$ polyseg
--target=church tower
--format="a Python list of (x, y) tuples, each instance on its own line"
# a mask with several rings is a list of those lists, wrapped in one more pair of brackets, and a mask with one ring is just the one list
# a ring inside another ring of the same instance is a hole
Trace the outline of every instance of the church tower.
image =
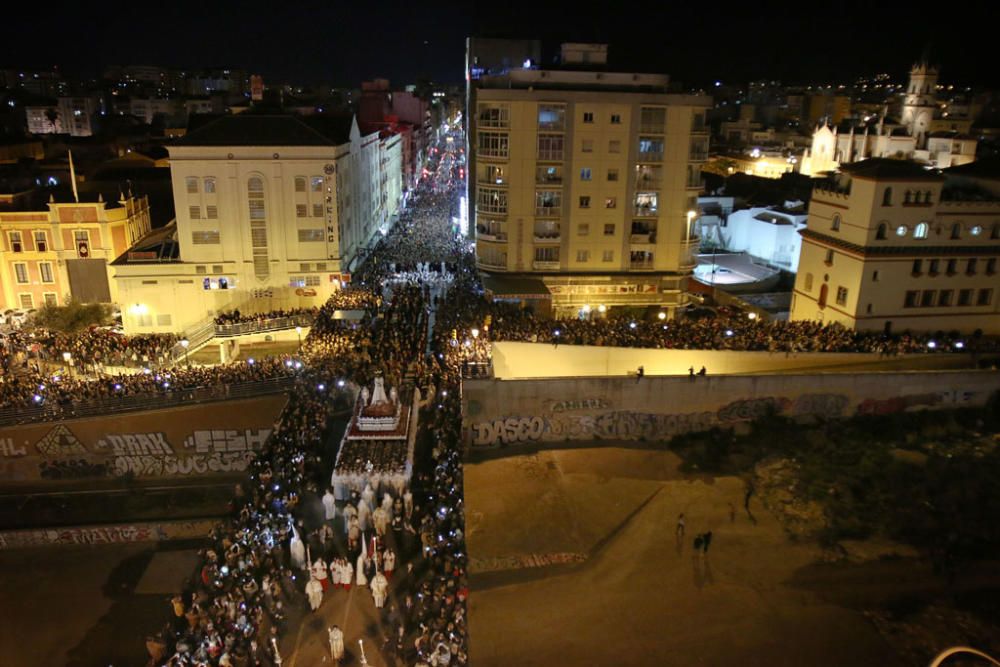
[(908, 129), (910, 135), (916, 138), (917, 149), (926, 147), (926, 140), (936, 108), (936, 89), (939, 72), (937, 68), (930, 65), (924, 60), (914, 65), (911, 69), (909, 83), (904, 101), (901, 123)]

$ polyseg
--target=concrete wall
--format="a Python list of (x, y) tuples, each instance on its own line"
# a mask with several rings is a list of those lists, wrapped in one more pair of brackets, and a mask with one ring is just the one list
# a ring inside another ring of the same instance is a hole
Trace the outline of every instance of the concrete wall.
[[(725, 375), (815, 370), (830, 370), (840, 367), (857, 369), (861, 365), (888, 363), (877, 354), (865, 353), (784, 353), (606, 347), (509, 342), (493, 343), (493, 364), (495, 376), (501, 379), (633, 375), (641, 364), (647, 375), (687, 375), (692, 365), (696, 372), (704, 365), (709, 375)], [(908, 365), (938, 362), (952, 364), (959, 362), (971, 368), (971, 358), (964, 355), (910, 355), (898, 358), (898, 363)]]
[(741, 376), (627, 378), (621, 377), (512, 380), (466, 380), (463, 387), (463, 437), (475, 448), (572, 440), (663, 440), (679, 434), (748, 421), (773, 411), (789, 416), (812, 415), (829, 418), (866, 414), (887, 414), (901, 411), (981, 406), (1000, 388), (1000, 373), (993, 371), (941, 371), (937, 372), (850, 373)]
[(115, 544), (164, 541), (171, 540), (200, 538), (205, 537), (218, 521), (210, 519), (199, 520), (86, 526), (8, 531), (0, 531), (0, 550), (43, 546)]
[(238, 474), (245, 470), (254, 454), (261, 449), (287, 399), (280, 395), (94, 418), (0, 428), (0, 483), (74, 479), (79, 480), (122, 477), (130, 474), (138, 478), (168, 478)]

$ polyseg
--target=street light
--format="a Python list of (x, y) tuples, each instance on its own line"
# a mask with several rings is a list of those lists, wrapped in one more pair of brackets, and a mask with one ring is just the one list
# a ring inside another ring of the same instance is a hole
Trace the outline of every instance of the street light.
[(73, 377), (72, 362), (72, 355), (70, 351), (66, 351), (61, 354), (68, 368), (68, 371), (71, 378)]
[(693, 210), (689, 210), (687, 213), (686, 242), (690, 242), (691, 232), (691, 228), (692, 222), (697, 213)]
[(185, 338), (179, 341), (184, 351), (185, 364), (189, 369), (190, 365), (188, 355), (188, 348), (191, 342)]
[(667, 316), (665, 312), (661, 311), (658, 313), (658, 317), (661, 321), (666, 319)]

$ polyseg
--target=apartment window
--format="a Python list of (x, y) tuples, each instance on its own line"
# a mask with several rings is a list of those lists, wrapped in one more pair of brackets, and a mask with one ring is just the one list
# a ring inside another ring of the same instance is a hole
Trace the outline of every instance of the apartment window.
[(481, 157), (507, 158), (509, 153), (509, 138), (507, 133), (489, 132), (479, 132), (478, 137), (478, 152)]
[(957, 306), (967, 306), (971, 305), (974, 291), (973, 289), (962, 289), (959, 291), (958, 302)]
[(957, 240), (961, 238), (961, 223), (955, 223), (952, 225), (950, 237), (953, 240)]
[(312, 176), (310, 182), (311, 191), (317, 193), (322, 191), (323, 184), (324, 180), (322, 176)]
[(189, 217), (193, 220), (197, 220), (201, 219), (201, 206), (189, 206)]
[(539, 129), (548, 130), (563, 130), (565, 126), (565, 107), (561, 105), (539, 105), (538, 110), (538, 125)]
[(305, 283), (307, 287), (316, 287), (320, 285), (320, 276), (316, 275), (305, 276)]
[(919, 296), (919, 291), (906, 291), (904, 301), (904, 307), (909, 308), (916, 307), (918, 302)]
[(607, 181), (612, 182), (617, 182), (619, 173), (618, 169), (612, 168), (607, 170)]
[(939, 272), (939, 259), (932, 259), (929, 263), (929, 267), (928, 274), (931, 276), (937, 276)]
[(1000, 223), (994, 223), (991, 228), (990, 239), (995, 240), (1000, 239)]
[(583, 181), (590, 181), (592, 176), (591, 168), (581, 168), (580, 173), (580, 179)]
[(873, 305), (869, 302), (866, 306), (866, 314), (871, 314), (873, 311)]
[(661, 161), (663, 157), (664, 143), (662, 139), (656, 139), (649, 137), (639, 137), (639, 159), (651, 161)]
[(610, 119), (610, 123), (613, 124), (621, 124), (621, 115), (619, 114), (611, 114)]
[(577, 236), (589, 236), (589, 224), (584, 223), (577, 226)]
[(949, 276), (954, 276), (957, 272), (957, 259), (949, 259), (947, 262), (946, 274)]
[(616, 208), (616, 198), (612, 197), (605, 198), (605, 209), (612, 209)]
[(832, 265), (834, 260), (834, 251), (831, 249), (827, 249), (825, 255), (825, 260), (824, 260), (827, 265)]
[(197, 194), (199, 191), (199, 179), (196, 177), (186, 177), (186, 192), (189, 194)]
[(535, 201), (536, 215), (558, 215), (561, 210), (561, 190), (541, 190), (535, 192)]
[(318, 218), (323, 217), (323, 204), (312, 204), (312, 217)]
[(47, 236), (45, 231), (34, 231), (34, 239), (36, 251), (41, 252), (47, 252)]
[(306, 192), (306, 178), (302, 176), (297, 176), (294, 181), (295, 192), (299, 192), (303, 193)]
[(996, 271), (997, 263), (997, 258), (991, 258), (986, 261), (986, 266), (985, 273), (990, 276), (995, 275)]
[(581, 145), (581, 150), (586, 153), (593, 152), (593, 139), (583, 139)]
[(848, 294), (848, 289), (844, 287), (838, 286), (836, 297), (836, 302), (838, 305), (845, 306), (847, 302)]
[(216, 193), (216, 179), (212, 177), (206, 177), (203, 182), (204, 186), (204, 193)]
[(591, 200), (590, 196), (579, 196), (579, 208), (590, 208), (590, 200)]
[(887, 237), (887, 231), (888, 227), (886, 223), (883, 222), (878, 225), (876, 233), (876, 240), (885, 240)]
[(608, 152), (613, 154), (617, 154), (621, 152), (621, 140), (609, 140), (608, 148)]
[(810, 292), (813, 288), (814, 277), (812, 273), (805, 273), (804, 288), (806, 292)]
[(929, 229), (929, 225), (925, 222), (921, 222), (916, 225), (914, 232), (914, 239), (925, 239), (928, 237)]
[(872, 281), (874, 282), (878, 282), (879, 280), (880, 274), (878, 270), (874, 270), (872, 274)]
[(303, 218), (307, 217), (308, 208), (306, 204), (296, 204), (296, 217)]
[(50, 292), (44, 292), (43, 295), (43, 304), (46, 306), (50, 306), (54, 307), (58, 305), (58, 299), (56, 293)]
[(967, 261), (966, 275), (971, 276), (977, 274), (977, 269), (978, 261), (976, 258), (972, 258)]
[(559, 262), (559, 247), (555, 246), (546, 246), (544, 247), (536, 247), (534, 250), (534, 261), (555, 262)]
[(586, 123), (593, 123), (594, 121), (594, 116), (593, 112), (584, 112), (583, 115), (583, 122)]
[(16, 281), (19, 284), (28, 284), (29, 280), (28, 273), (28, 268), (26, 263), (15, 263), (14, 265)]
[(509, 121), (509, 109), (507, 105), (491, 106), (481, 105), (479, 109), (479, 127), (501, 128), (508, 127)]
[(834, 214), (831, 224), (831, 231), (839, 231), (841, 222), (841, 218), (839, 214)]
[(920, 307), (932, 307), (936, 300), (936, 290), (925, 290), (921, 294)]
[(666, 110), (662, 108), (642, 108), (640, 111), (640, 132), (662, 133), (664, 127), (666, 116)]
[(9, 236), (11, 251), (17, 253), (23, 252), (23, 245), (21, 233), (20, 231), (13, 231), (9, 233)]
[(609, 223), (604, 225), (604, 236), (613, 236), (615, 233), (615, 224)]
[(612, 250), (604, 250), (602, 256), (602, 262), (613, 262), (614, 251)]
[(41, 282), (46, 283), (53, 283), (54, 281), (52, 270), (52, 266), (50, 262), (41, 262), (38, 264)]
[(300, 229), (297, 233), (299, 242), (320, 242), (324, 241), (324, 229)]
[(991, 304), (992, 300), (993, 289), (985, 288), (979, 290), (977, 298), (977, 306), (988, 306)]
[(564, 139), (562, 134), (538, 134), (538, 150), (537, 159), (549, 161), (559, 161), (563, 159)]
[(201, 231), (196, 231), (192, 232), (192, 243), (200, 245), (203, 244), (220, 244), (220, 234), (218, 230), (203, 230)]
[(33, 295), (30, 293), (19, 293), (19, 304), (22, 309), (29, 309), (34, 307), (33, 302)]
[(577, 262), (589, 262), (589, 250), (578, 250), (576, 257)]
[(912, 264), (911, 273), (912, 275), (917, 276), (921, 275), (923, 271), (922, 264), (922, 259), (915, 259)]
[(203, 265), (196, 265), (196, 274), (199, 275), (203, 275), (207, 273), (206, 267)]
[[(501, 185), (505, 183), (505, 179), (504, 175), (505, 167), (501, 165), (496, 165), (490, 164), (485, 166), (485, 179), (481, 179), (482, 182)], [(547, 180), (556, 174), (556, 168), (551, 167), (547, 169), (540, 169), (537, 173), (541, 182)]]
[(887, 187), (883, 193), (883, 197), (882, 206), (892, 206), (892, 187)]
[(947, 289), (945, 290), (940, 290), (938, 297), (938, 307), (947, 307), (952, 305), (953, 294), (953, 290)]
[(147, 314), (142, 314), (137, 317), (138, 323), (139, 328), (147, 328), (153, 326), (153, 315), (149, 313), (145, 313)]
[(74, 230), (74, 238), (78, 254), (82, 257), (89, 255), (90, 238), (88, 230)]
[(171, 326), (172, 322), (172, 315), (168, 313), (158, 314), (156, 320), (158, 326)]

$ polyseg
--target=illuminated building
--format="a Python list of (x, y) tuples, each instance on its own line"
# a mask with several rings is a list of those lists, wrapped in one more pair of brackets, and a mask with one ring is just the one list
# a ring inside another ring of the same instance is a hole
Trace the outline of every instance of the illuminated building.
[(685, 287), (699, 244), (690, 227), (701, 187), (700, 166), (707, 159), (708, 135), (704, 114), (711, 101), (707, 97), (667, 93), (668, 76), (606, 71), (607, 45), (563, 44), (561, 69), (535, 69), (529, 61), (500, 75), (483, 75), (474, 82), (474, 108), (470, 108), (470, 190), (476, 241), (477, 266), (488, 275), (486, 283), (496, 296), (504, 292), (507, 278), (518, 292), (533, 284), (536, 291), (550, 296), (556, 317), (597, 312), (599, 306), (657, 306), (671, 313), (688, 302)]
[(1000, 171), (995, 163), (977, 162), (938, 173), (909, 160), (872, 159), (842, 166), (839, 173), (815, 186), (810, 204), (807, 229), (801, 232), (803, 239), (791, 310), (791, 319), (837, 322), (851, 328), (890, 331), (948, 331), (1000, 333), (997, 262), (1000, 257)]
[(378, 133), (362, 136), (353, 117), (313, 116), (309, 117), (247, 115), (225, 116), (206, 124), (169, 146), (176, 222), (144, 239), (114, 263), (125, 330), (135, 333), (188, 330), (210, 320), (216, 313), (237, 308), (248, 313), (320, 305), (349, 278), (349, 271), (398, 212), (401, 199), (401, 141), (398, 135), (380, 139)]

